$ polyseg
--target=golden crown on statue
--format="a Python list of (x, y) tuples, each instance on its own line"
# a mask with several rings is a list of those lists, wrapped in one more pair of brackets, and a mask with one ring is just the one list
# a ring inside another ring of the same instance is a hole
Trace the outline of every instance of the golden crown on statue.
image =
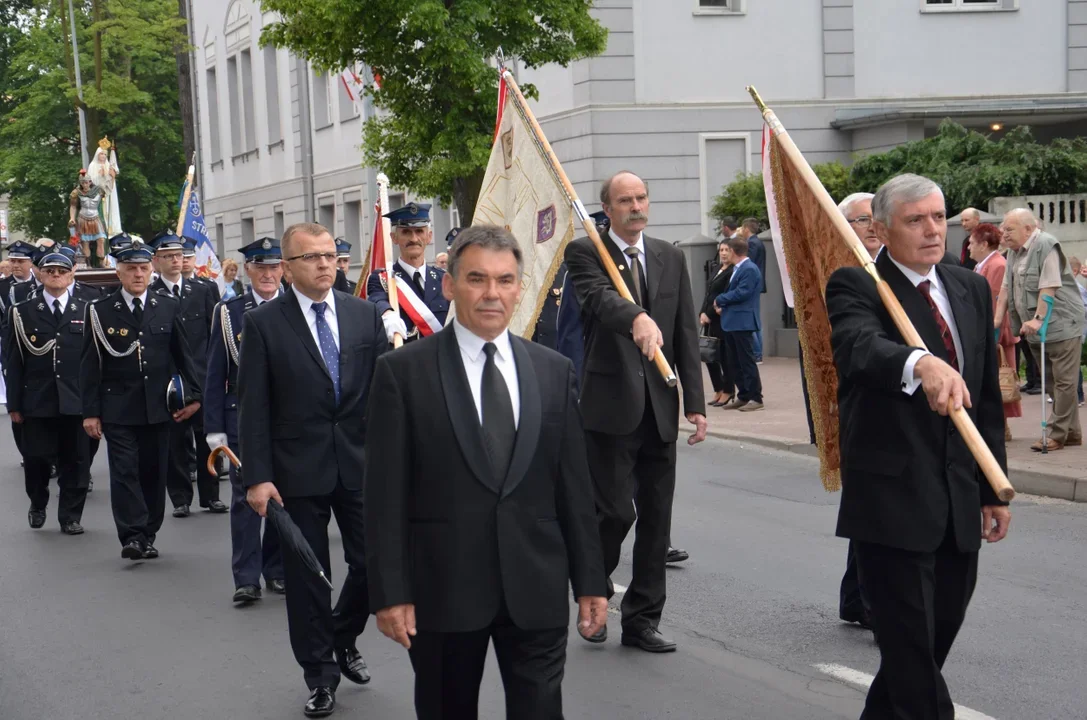
[(109, 151), (113, 144), (109, 141), (108, 136), (104, 136), (98, 143), (99, 148), (106, 151)]

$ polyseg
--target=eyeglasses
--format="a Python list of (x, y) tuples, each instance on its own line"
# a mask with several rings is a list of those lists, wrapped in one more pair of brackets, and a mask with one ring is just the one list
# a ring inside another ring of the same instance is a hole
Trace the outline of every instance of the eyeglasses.
[(71, 270), (66, 268), (58, 267), (52, 266), (54, 267), (47, 267), (42, 269), (42, 272), (48, 275), (65, 275), (71, 272)]
[(862, 226), (870, 226), (872, 223), (872, 217), (867, 215), (863, 215), (854, 219), (848, 220), (849, 224), (853, 225)]
[(331, 262), (335, 262), (337, 258), (337, 253), (333, 252), (328, 252), (324, 253), (307, 253), (287, 258), (286, 261), (301, 260), (309, 264), (315, 264), (321, 260), (325, 260)]

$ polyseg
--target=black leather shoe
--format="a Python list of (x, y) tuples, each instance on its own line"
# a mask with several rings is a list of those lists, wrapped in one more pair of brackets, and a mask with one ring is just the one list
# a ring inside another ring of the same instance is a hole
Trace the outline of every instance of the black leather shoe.
[(365, 662), (358, 650), (354, 647), (336, 650), (336, 656), (342, 676), (357, 684), (365, 684), (369, 683), (371, 678)]
[(59, 476), (59, 471), (57, 465), (53, 464), (50, 467), (50, 479), (57, 479)]
[(121, 553), (122, 558), (132, 560), (139, 560), (144, 558), (144, 546), (137, 540), (132, 540), (123, 546)]
[(281, 579), (271, 579), (266, 582), (266, 586), (269, 591), (278, 594), (283, 595), (286, 593), (285, 582)]
[(71, 535), (78, 535), (84, 533), (84, 529), (81, 524), (75, 521), (70, 521), (62, 524), (61, 529), (64, 534)]
[(28, 513), (28, 518), (29, 524), (32, 529), (39, 529), (43, 527), (46, 521), (46, 513), (45, 509), (39, 510), (31, 508)]
[(689, 559), (689, 553), (682, 549), (669, 547), (665, 562), (669, 564), (681, 563)]
[(872, 630), (869, 614), (862, 610), (850, 610), (840, 614), (840, 619), (845, 622), (850, 623), (855, 623), (867, 630)]
[(607, 639), (608, 634), (607, 631), (607, 626), (605, 625), (596, 634), (586, 637), (582, 635), (583, 639), (590, 643), (597, 644), (604, 643)]
[(228, 507), (222, 502), (218, 500), (213, 500), (205, 507), (209, 512), (215, 514), (223, 514), (228, 512)]
[(148, 559), (155, 559), (159, 558), (159, 552), (151, 543), (147, 543), (144, 547), (143, 558)]
[(249, 603), (260, 599), (262, 595), (260, 587), (256, 585), (244, 585), (237, 588), (233, 596), (233, 603)]
[(182, 518), (189, 517), (191, 513), (189, 505), (180, 505), (174, 509), (172, 514), (174, 518)]
[(621, 637), (621, 644), (625, 646), (637, 647), (647, 652), (656, 653), (674, 652), (677, 648), (676, 643), (662, 635), (656, 628), (649, 627), (639, 631), (624, 631)]
[(333, 689), (329, 687), (318, 687), (313, 690), (309, 699), (304, 707), (304, 715), (307, 717), (326, 717), (332, 714), (335, 708), (335, 694)]

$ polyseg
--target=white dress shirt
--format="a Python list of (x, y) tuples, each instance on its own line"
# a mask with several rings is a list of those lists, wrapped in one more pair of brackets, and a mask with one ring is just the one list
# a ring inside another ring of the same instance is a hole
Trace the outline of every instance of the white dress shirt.
[[(637, 241), (633, 246), (638, 248), (639, 250), (638, 259), (641, 266), (641, 270), (643, 281), (646, 277), (646, 267), (645, 252), (644, 235), (640, 232)], [(624, 257), (628, 257), (626, 254), (626, 249), (632, 246), (624, 240), (615, 234), (613, 230), (609, 229), (609, 237), (619, 250)]]
[[(270, 300), (265, 300), (261, 295), (254, 290), (253, 294), (255, 301), (254, 307), (258, 307), (265, 302), (267, 302)], [(281, 291), (277, 290), (276, 294), (274, 295), (272, 299), (277, 299), (280, 295)], [(327, 316), (327, 310), (326, 313)], [(315, 323), (315, 317), (314, 320)]]
[(161, 279), (165, 285), (168, 292), (172, 295), (174, 294), (174, 288), (177, 287), (178, 291), (177, 297), (180, 297), (180, 295), (183, 291), (183, 278), (180, 277), (176, 283), (169, 280), (164, 276), (161, 276)]
[[(915, 288), (924, 280), (930, 281), (930, 294), (934, 303), (947, 324), (950, 330), (959, 365), (959, 372), (962, 373), (964, 366), (964, 356), (955, 320), (946, 291), (939, 278), (935, 266), (930, 267), (929, 272), (923, 276), (898, 262), (888, 253), (888, 257), (905, 276)], [(904, 366), (902, 376), (902, 391), (911, 396), (921, 384), (920, 378), (914, 378), (914, 370), (917, 362), (923, 357), (932, 353), (920, 349), (912, 351)]]
[[(122, 287), (121, 294), (131, 312), (133, 308), (133, 301), (137, 296), (132, 295)], [(146, 311), (147, 308), (147, 299), (148, 293), (146, 289), (138, 298), (141, 300), (141, 308)]]
[[(312, 309), (314, 301), (302, 294), (293, 284), (292, 289), (299, 303), (301, 311), (317, 347), (320, 348), (320, 340), (318, 336), (316, 323), (317, 315)], [(336, 306), (333, 292), (329, 291), (324, 299), (327, 305), (324, 316), (331, 330), (338, 351), (340, 345), (340, 339), (338, 326)]]
[(409, 278), (414, 279), (415, 273), (419, 273), (421, 282), (425, 290), (426, 282), (426, 276), (427, 268), (425, 263), (417, 268), (413, 267), (402, 258), (399, 258), (397, 262), (406, 273)]
[[(459, 347), (463, 364), (481, 425), (483, 421), (482, 397), (481, 393), (482, 377), (486, 360), (484, 346), (487, 341), (473, 333), (454, 320), (453, 327)], [(495, 362), (504, 379), (510, 394), (515, 425), (519, 427), (520, 399), (518, 376), (508, 331), (503, 333), (493, 341), (497, 348), (495, 355)]]
[(70, 295), (68, 289), (66, 288), (61, 295), (55, 297), (43, 287), (42, 296), (47, 306), (48, 312), (53, 312), (54, 308), (54, 302), (59, 300), (61, 312), (65, 312)]
[(734, 283), (738, 274), (737, 271), (744, 263), (749, 261), (749, 258), (745, 256), (740, 260), (733, 265), (733, 273), (730, 279), (729, 287), (731, 287)]

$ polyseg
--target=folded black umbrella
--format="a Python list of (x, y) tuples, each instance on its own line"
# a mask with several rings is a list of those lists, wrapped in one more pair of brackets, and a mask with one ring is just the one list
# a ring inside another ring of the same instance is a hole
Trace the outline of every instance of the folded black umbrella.
[(314, 551), (297, 526), (278, 502), (270, 498), (267, 504), (266, 518), (275, 528), (279, 535), (280, 541), (283, 548), (297, 555), (304, 565), (321, 578), (327, 584), (330, 589), (334, 589), (332, 584), (328, 579)]

